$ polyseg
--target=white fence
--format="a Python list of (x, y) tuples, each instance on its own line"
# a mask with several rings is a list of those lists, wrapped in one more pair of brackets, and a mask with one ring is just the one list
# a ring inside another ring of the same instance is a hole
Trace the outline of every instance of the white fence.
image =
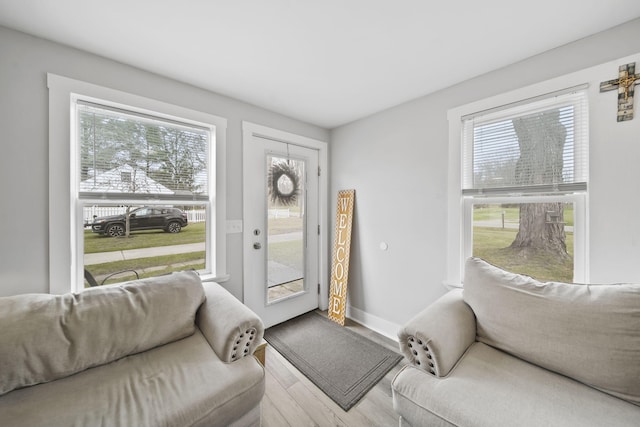
[[(126, 207), (90, 206), (85, 206), (83, 209), (83, 216), (84, 224), (89, 224), (93, 221), (94, 217), (98, 217), (118, 215), (124, 214), (126, 210)], [(196, 209), (192, 210), (183, 210), (187, 215), (188, 222), (193, 223), (206, 221), (206, 211), (203, 209)]]
[(300, 213), (298, 212), (293, 212), (289, 209), (269, 209), (268, 212), (269, 218), (281, 218), (300, 217)]
[(94, 217), (110, 216), (124, 214), (126, 209), (125, 207), (115, 207), (93, 206), (84, 206), (83, 209), (83, 214), (84, 224), (89, 224), (93, 221)]
[(189, 210), (183, 211), (188, 214), (187, 215), (188, 219), (188, 222), (194, 222), (192, 223), (201, 222), (205, 222), (206, 220), (206, 211), (203, 209), (199, 209), (197, 210)]
[[(94, 217), (101, 217), (125, 214), (126, 207), (118, 206), (113, 207), (107, 206), (85, 206), (83, 209), (83, 216), (84, 224), (88, 225), (93, 221)], [(194, 209), (192, 210), (182, 210), (187, 214), (188, 222), (193, 223), (202, 222), (206, 222), (206, 211), (203, 209)], [(270, 218), (279, 218), (300, 217), (300, 213), (289, 209), (269, 209), (268, 213)]]

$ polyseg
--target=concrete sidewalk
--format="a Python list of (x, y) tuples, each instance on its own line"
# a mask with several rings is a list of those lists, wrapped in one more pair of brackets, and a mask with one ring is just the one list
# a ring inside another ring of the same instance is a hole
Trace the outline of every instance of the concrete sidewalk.
[(186, 244), (179, 245), (163, 246), (150, 248), (136, 249), (88, 254), (84, 254), (84, 265), (92, 265), (127, 260), (159, 256), (172, 255), (180, 253), (185, 253), (196, 252), (205, 250), (205, 242)]
[[(84, 265), (92, 265), (127, 260), (184, 253), (196, 252), (205, 250), (205, 242), (198, 243), (153, 247), (152, 248), (134, 249), (119, 251), (106, 252), (87, 254), (84, 255)], [(294, 232), (270, 236), (269, 240), (273, 243), (298, 240), (302, 240), (303, 237), (302, 232)]]

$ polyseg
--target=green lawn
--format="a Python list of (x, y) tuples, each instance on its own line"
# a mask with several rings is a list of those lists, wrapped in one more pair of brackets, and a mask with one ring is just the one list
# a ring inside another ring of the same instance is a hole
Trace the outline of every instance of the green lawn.
[(554, 281), (573, 282), (573, 233), (567, 232), (566, 237), (567, 252), (572, 256), (570, 261), (563, 261), (543, 252), (538, 253), (532, 257), (525, 258), (518, 256), (517, 252), (509, 247), (515, 238), (518, 230), (486, 227), (474, 227), (473, 255), (482, 258), (495, 265), (510, 271), (528, 275), (542, 281)]
[[(131, 233), (130, 237), (117, 238), (101, 236), (88, 230), (84, 231), (85, 245), (85, 254), (166, 246), (204, 242), (206, 238), (205, 231), (205, 223), (191, 223), (179, 233), (167, 233), (161, 230), (138, 231)], [(91, 265), (87, 265), (86, 269), (100, 282), (102, 277), (115, 272), (132, 269), (138, 272), (140, 278), (162, 275), (175, 271), (190, 269), (200, 270), (205, 268), (205, 251), (179, 253), (171, 255), (150, 257)], [(136, 275), (124, 273), (111, 279), (107, 283), (121, 282), (134, 279)]]
[(291, 217), (287, 218), (269, 218), (268, 225), (270, 235), (284, 234), (292, 232), (301, 231), (303, 226), (303, 218), (297, 217)]
[[(175, 271), (179, 271), (191, 269), (199, 270), (204, 269), (205, 265), (204, 259), (205, 255), (205, 251), (196, 252), (144, 258), (143, 258), (85, 266), (87, 270), (100, 282), (103, 276), (116, 272), (126, 270), (135, 270), (141, 278), (157, 276), (169, 273)], [(122, 275), (117, 275), (106, 283), (112, 283), (135, 279), (134, 273), (123, 273)]]
[[(567, 262), (542, 251), (525, 257), (519, 251), (509, 248), (518, 233), (517, 225), (519, 221), (519, 207), (515, 205), (477, 205), (473, 211), (473, 222), (486, 222), (481, 226), (475, 226), (473, 233), (473, 254), (507, 270), (532, 276), (540, 280), (549, 281), (553, 280), (571, 282), (573, 278), (573, 232), (566, 231), (566, 240), (567, 250), (572, 259)], [(570, 227), (574, 225), (573, 204), (569, 203), (564, 206), (564, 223)], [(501, 228), (503, 214), (506, 228)], [(496, 223), (496, 227), (489, 226)]]
[(297, 241), (290, 241), (271, 243), (269, 245), (269, 259), (299, 270), (304, 271), (304, 265), (303, 242), (299, 240)]
[(129, 237), (122, 237), (116, 238), (103, 236), (88, 230), (84, 231), (84, 254), (103, 252), (107, 252), (123, 250), (175, 245), (193, 243), (204, 242), (206, 237), (205, 232), (205, 222), (199, 223), (191, 223), (179, 233), (168, 233), (161, 230), (155, 230), (135, 231), (131, 233)]
[(513, 222), (517, 222), (519, 219), (519, 211), (518, 207), (504, 208), (497, 205), (490, 205), (486, 207), (475, 207), (473, 211), (473, 215), (474, 221), (482, 221), (500, 219), (503, 211), (505, 214), (505, 221)]
[[(561, 262), (545, 254), (538, 254), (535, 258), (521, 259), (509, 247), (517, 233), (517, 229), (484, 227), (474, 227), (473, 254), (510, 271), (526, 274), (541, 280), (573, 281), (573, 262)], [(101, 236), (85, 230), (85, 253), (104, 252), (201, 242), (205, 242), (205, 223), (192, 223), (176, 235), (158, 230), (135, 232), (128, 238), (114, 238)], [(135, 259), (87, 266), (88, 270), (97, 278), (113, 272), (134, 268), (143, 277), (155, 276), (179, 270), (204, 268), (204, 251), (183, 254)], [(300, 241), (272, 243), (269, 248), (271, 258), (297, 269), (302, 259)], [(505, 212), (505, 221), (517, 223), (519, 212), (518, 207), (508, 208), (492, 206), (474, 210), (474, 220), (479, 221), (498, 218)], [(280, 234), (300, 230), (303, 222), (299, 217), (274, 219), (270, 223), (270, 234)], [(566, 232), (568, 253), (573, 257), (573, 233)], [(571, 209), (565, 209), (565, 220), (569, 226), (573, 224), (573, 213)], [(134, 277), (120, 277), (118, 281), (127, 280)]]

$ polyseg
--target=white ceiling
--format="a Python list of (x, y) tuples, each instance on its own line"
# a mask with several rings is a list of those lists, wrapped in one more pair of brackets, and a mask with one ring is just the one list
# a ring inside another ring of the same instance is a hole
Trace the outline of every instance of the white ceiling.
[(332, 128), (617, 25), (640, 16), (640, 1), (636, 0), (457, 0), (141, 0), (0, 0), (0, 25), (49, 39), (185, 82), (327, 128)]

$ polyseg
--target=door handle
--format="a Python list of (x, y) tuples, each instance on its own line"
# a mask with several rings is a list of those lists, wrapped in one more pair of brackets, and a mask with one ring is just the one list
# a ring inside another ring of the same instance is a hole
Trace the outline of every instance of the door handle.
[(253, 248), (257, 250), (261, 249), (261, 243), (257, 242), (254, 242), (253, 244)]

